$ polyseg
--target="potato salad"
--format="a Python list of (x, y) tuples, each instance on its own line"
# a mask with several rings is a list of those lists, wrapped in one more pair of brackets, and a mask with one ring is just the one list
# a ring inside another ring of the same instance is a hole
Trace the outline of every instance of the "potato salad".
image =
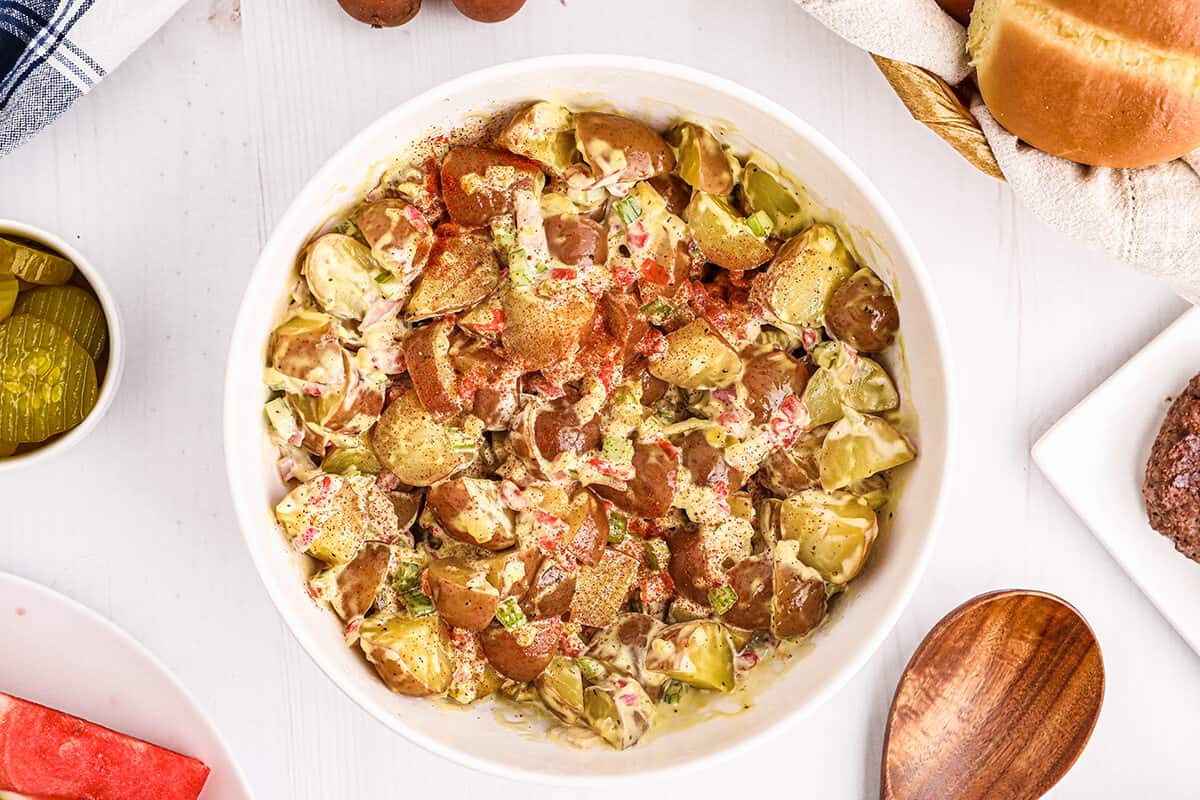
[(891, 290), (868, 265), (860, 264), (802, 188), (762, 156), (736, 154), (707, 128), (683, 120), (661, 132), (630, 116), (535, 103), (494, 124), (489, 135), (397, 161), (355, 207), (305, 245), (288, 311), (268, 343), (266, 420), (290, 491), (274, 511), (284, 537), (320, 565), (308, 582), (311, 596), (341, 617), (345, 636), (394, 692), (471, 703), (495, 693), (542, 709), (565, 725), (588, 729), (614, 749), (631, 748), (684, 693), (730, 693), (784, 641), (809, 637), (868, 560), (897, 468), (916, 457), (899, 421), (900, 395), (877, 354), (894, 348), (900, 320)]

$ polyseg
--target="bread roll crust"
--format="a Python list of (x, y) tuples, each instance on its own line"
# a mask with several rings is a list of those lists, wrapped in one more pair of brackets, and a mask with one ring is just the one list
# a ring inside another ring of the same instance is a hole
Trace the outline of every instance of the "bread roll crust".
[(958, 21), (964, 25), (968, 24), (975, 0), (937, 0), (939, 5), (949, 14)]
[(1112, 167), (1139, 167), (1170, 161), (1200, 146), (1200, 19), (1193, 0), (977, 0), (968, 40), (981, 94), (993, 115), (1005, 128), (1038, 149), (1085, 164)]

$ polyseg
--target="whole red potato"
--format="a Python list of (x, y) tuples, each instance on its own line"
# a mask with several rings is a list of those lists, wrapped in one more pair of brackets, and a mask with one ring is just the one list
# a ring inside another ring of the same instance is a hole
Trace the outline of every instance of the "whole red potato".
[(403, 25), (416, 16), (421, 7), (421, 0), (337, 0), (344, 11), (355, 19), (374, 27), (393, 27)]
[(454, 4), (462, 14), (474, 20), (489, 23), (499, 22), (508, 19), (523, 7), (525, 0), (453, 0)]

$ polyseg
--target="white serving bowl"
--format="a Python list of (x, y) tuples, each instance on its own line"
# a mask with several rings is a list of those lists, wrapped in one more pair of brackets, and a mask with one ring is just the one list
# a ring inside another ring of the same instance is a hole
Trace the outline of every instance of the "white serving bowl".
[[(699, 71), (667, 63), (617, 56), (564, 56), (513, 62), (464, 76), (406, 102), (358, 135), (319, 171), (282, 218), (252, 275), (233, 336), (225, 396), (226, 462), (237, 512), (250, 552), (276, 606), (307, 652), (342, 690), (384, 724), (420, 746), (471, 767), (513, 778), (554, 782), (600, 782), (691, 766), (748, 748), (770, 732), (778, 732), (833, 694), (866, 662), (891, 630), (922, 574), (937, 529), (948, 468), (953, 421), (945, 334), (924, 267), (893, 213), (861, 172), (817, 132), (784, 108), (736, 84)], [(844, 214), (844, 228), (868, 263), (896, 289), (909, 379), (899, 381), (906, 408), (919, 412), (919, 459), (908, 467), (893, 523), (879, 541), (870, 566), (833, 620), (816, 635), (814, 648), (758, 694), (756, 707), (746, 713), (716, 719), (650, 740), (626, 752), (572, 749), (535, 735), (519, 735), (498, 721), (488, 702), (458, 712), (388, 692), (358, 652), (343, 645), (340, 623), (306, 595), (302, 578), (307, 568), (275, 528), (271, 509), (284, 493), (264, 427), (262, 373), (269, 334), (284, 308), (298, 253), (313, 231), (357, 200), (394, 154), (435, 128), (453, 128), (476, 115), (508, 109), (541, 98), (586, 106), (609, 105), (662, 127), (680, 115), (714, 127), (738, 150), (766, 152), (804, 181), (821, 203)]]
[(108, 330), (108, 341), (106, 353), (102, 355), (103, 371), (98, 373), (99, 392), (95, 406), (79, 425), (57, 437), (50, 443), (22, 454), (0, 459), (0, 473), (30, 467), (62, 454), (87, 437), (96, 427), (111, 407), (123, 374), (125, 361), (125, 344), (123, 324), (114, 297), (94, 265), (76, 249), (62, 238), (35, 226), (7, 219), (0, 219), (0, 236), (8, 234), (39, 243), (53, 250), (74, 264), (79, 274), (84, 278), (99, 302), (105, 316)]

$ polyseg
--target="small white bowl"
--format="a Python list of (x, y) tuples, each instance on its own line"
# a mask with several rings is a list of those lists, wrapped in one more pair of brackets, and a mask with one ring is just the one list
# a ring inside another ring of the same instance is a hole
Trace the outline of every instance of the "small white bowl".
[(67, 451), (91, 433), (110, 408), (121, 380), (125, 361), (125, 343), (122, 322), (114, 297), (93, 264), (69, 243), (52, 233), (28, 224), (0, 218), (0, 237), (12, 235), (45, 245), (73, 263), (99, 301), (105, 316), (108, 330), (107, 365), (103, 373), (99, 375), (99, 393), (95, 406), (79, 425), (63, 434), (50, 443), (25, 453), (0, 459), (0, 472), (25, 468), (41, 463)]
[[(314, 660), (345, 693), (384, 724), (424, 748), (468, 766), (509, 778), (555, 783), (602, 783), (695, 766), (752, 747), (769, 733), (777, 733), (834, 694), (866, 662), (890, 632), (922, 574), (938, 525), (950, 462), (953, 419), (946, 334), (924, 268), (893, 213), (862, 173), (824, 138), (786, 109), (734, 83), (690, 68), (638, 58), (586, 55), (542, 58), (501, 65), (459, 78), (408, 101), (359, 134), (320, 170), (281, 219), (252, 275), (232, 338), (225, 397), (225, 438), (227, 466), (237, 514), (251, 554), (269, 593), (289, 627)], [(905, 406), (921, 416), (915, 438), (922, 455), (906, 469), (903, 495), (867, 569), (805, 655), (759, 692), (752, 710), (654, 737), (623, 753), (604, 748), (572, 749), (537, 735), (521, 735), (502, 723), (488, 700), (454, 712), (442, 704), (391, 694), (358, 653), (343, 644), (340, 623), (303, 591), (304, 560), (293, 553), (273, 522), (272, 507), (284, 494), (264, 427), (262, 371), (270, 332), (284, 308), (299, 251), (316, 228), (348, 208), (406, 145), (426, 134), (541, 98), (587, 107), (610, 105), (663, 128), (680, 115), (715, 128), (737, 150), (767, 153), (805, 182), (823, 204), (838, 211), (857, 250), (896, 290), (908, 369), (894, 363)]]

